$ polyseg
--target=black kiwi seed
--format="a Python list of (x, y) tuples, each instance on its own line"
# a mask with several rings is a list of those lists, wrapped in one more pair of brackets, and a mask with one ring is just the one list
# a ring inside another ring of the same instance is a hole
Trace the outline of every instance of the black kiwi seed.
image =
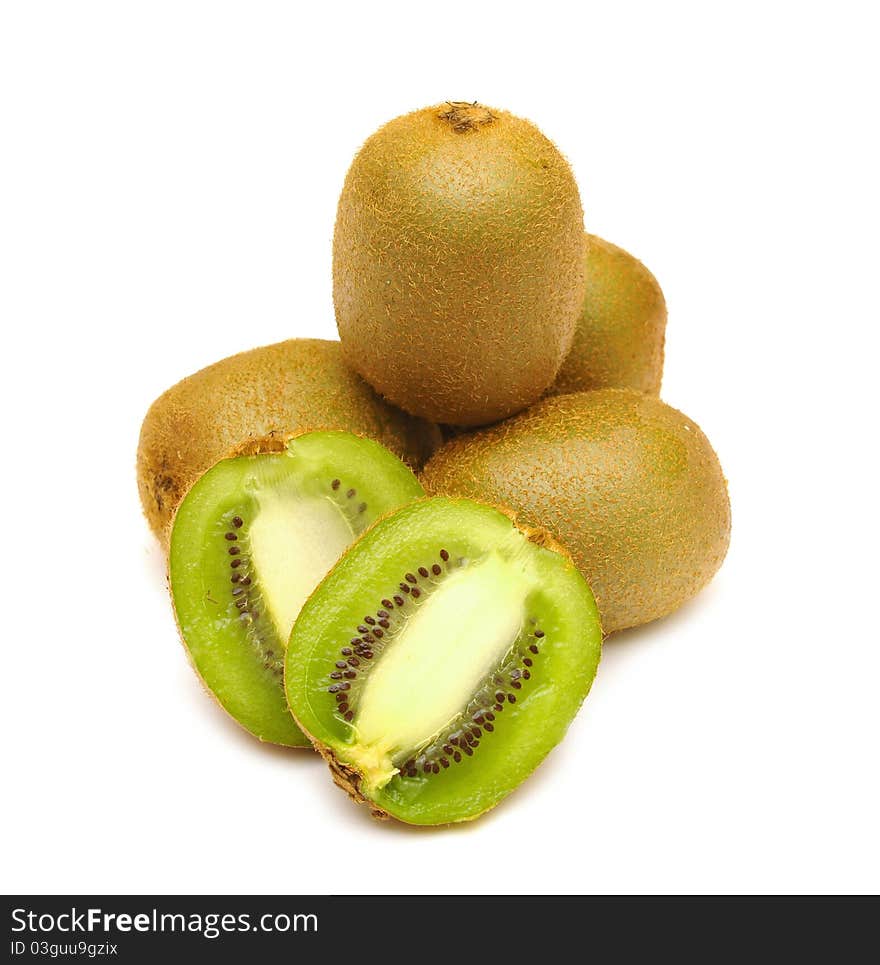
[[(390, 615), (386, 610), (377, 610), (377, 616), (382, 619), (388, 619)], [(388, 607), (390, 608), (392, 604), (388, 603)], [(384, 607), (386, 601), (382, 601)]]
[(526, 667), (530, 667), (533, 665), (533, 661), (528, 657), (524, 657), (522, 661), (523, 663)]
[(367, 504), (365, 502), (361, 502), (358, 507), (358, 512), (361, 513), (365, 512), (367, 508)]
[(522, 673), (522, 677), (527, 680), (530, 679), (531, 674), (529, 670), (524, 670)]
[(535, 644), (530, 644), (529, 649), (533, 654), (537, 654), (539, 653), (539, 649), (538, 648)]
[(351, 721), (353, 718), (353, 711), (349, 710), (344, 715), (344, 719), (347, 721)]
[(346, 492), (346, 497), (350, 499), (354, 497), (356, 495), (356, 491), (353, 487)]
[(346, 669), (347, 665), (344, 661), (337, 661), (335, 664), (336, 668), (342, 670)]
[(240, 554), (241, 551), (239, 547), (233, 546), (228, 549), (229, 556), (230, 555), (236, 555)]
[(231, 578), (231, 582), (234, 583), (238, 583), (241, 579), (241, 574), (237, 573), (234, 573)]
[(441, 571), (441, 567), (437, 564), (436, 563), (432, 565), (432, 572), (435, 576), (440, 575)]
[(369, 624), (371, 626), (375, 626), (376, 622), (374, 618), (370, 616), (365, 616), (364, 619), (365, 623)]
[(461, 754), (457, 751), (455, 751), (453, 755), (453, 760), (457, 763), (461, 761)]
[[(389, 610), (393, 609), (393, 605), (391, 601), (387, 599), (381, 600), (382, 606)], [(380, 616), (388, 616), (388, 614), (380, 611)]]
[(356, 672), (352, 670), (348, 670), (343, 673), (343, 677), (349, 680), (356, 678)]
[(334, 671), (330, 673), (330, 679), (338, 680), (342, 678), (342, 673), (338, 671)]
[(512, 704), (516, 702), (516, 696), (512, 694), (508, 694), (507, 697), (508, 702)]
[(357, 628), (357, 631), (362, 634), (368, 634), (369, 632), (369, 628), (363, 625), (359, 625)]
[(500, 691), (496, 692), (495, 697), (497, 703), (502, 703), (504, 699), (504, 693)]
[(440, 763), (444, 769), (450, 767), (449, 762), (447, 758), (445, 757), (441, 757), (439, 763), (440, 761)]
[(241, 528), (243, 525), (243, 521), (240, 516), (236, 515), (231, 519), (232, 525), (236, 528)]
[(537, 638), (542, 638), (545, 636), (544, 631), (537, 629), (534, 632), (534, 636)]
[(239, 537), (233, 532), (227, 532), (225, 535), (225, 539), (228, 541), (236, 541)]
[(235, 568), (241, 565), (244, 561), (240, 558), (232, 560), (230, 564), (232, 568)]
[(418, 572), (423, 578), (427, 578), (429, 574), (427, 569), (423, 566), (418, 568)]
[(341, 483), (339, 479), (334, 479), (331, 483), (331, 487), (334, 491), (339, 489)]
[(400, 590), (405, 593), (410, 593), (410, 587), (405, 583), (400, 583), (399, 586)]
[(445, 549), (441, 549), (439, 553), (440, 558), (445, 562), (449, 560), (449, 554)]
[(373, 636), (380, 639), (384, 636), (384, 634), (383, 630), (377, 628), (373, 630)]
[(347, 657), (351, 656), (352, 652), (353, 652), (351, 648), (347, 647), (346, 648), (342, 648), (342, 650), (340, 651), (342, 655)]
[(419, 598), (421, 594), (421, 591), (416, 587), (414, 587), (411, 592), (412, 596), (415, 598)]
[(406, 581), (412, 584), (417, 584), (417, 578), (412, 573), (408, 573), (404, 575)]
[(491, 722), (486, 722), (484, 726), (485, 731), (490, 732), (490, 733), (494, 731), (494, 726)]
[(389, 629), (390, 628), (390, 624), (389, 620), (385, 619), (381, 619), (379, 622), (379, 626), (385, 629)]

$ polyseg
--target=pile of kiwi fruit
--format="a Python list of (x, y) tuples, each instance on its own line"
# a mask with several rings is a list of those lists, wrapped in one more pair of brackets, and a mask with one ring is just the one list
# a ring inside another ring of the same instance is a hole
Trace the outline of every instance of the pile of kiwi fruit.
[(673, 613), (711, 580), (725, 558), (730, 536), (730, 504), (719, 459), (697, 424), (660, 400), (667, 312), (663, 293), (650, 271), (626, 251), (584, 231), (583, 209), (571, 166), (531, 122), (479, 103), (449, 102), (395, 118), (370, 137), (353, 160), (341, 191), (333, 240), (333, 298), (340, 341), (297, 339), (251, 350), (213, 364), (167, 390), (149, 409), (141, 430), (137, 460), (138, 486), (146, 518), (167, 554), (171, 599), (183, 643), (208, 692), (254, 738), (293, 748), (313, 748), (327, 760), (334, 782), (378, 817), (431, 827), (470, 820), (495, 806), (527, 777), (562, 738), (592, 686), (605, 636)]

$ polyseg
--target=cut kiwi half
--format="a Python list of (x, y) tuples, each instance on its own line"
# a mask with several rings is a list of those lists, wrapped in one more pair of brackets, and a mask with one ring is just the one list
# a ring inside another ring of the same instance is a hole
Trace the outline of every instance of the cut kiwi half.
[(493, 807), (526, 778), (563, 736), (588, 692), (599, 661), (602, 637), (597, 609), (590, 588), (563, 550), (543, 531), (521, 530), (500, 510), (469, 500), (438, 497), (414, 502), (374, 525), (340, 560), (301, 609), (287, 648), (285, 680), (288, 701), (297, 721), (329, 763), (337, 783), (376, 814), (419, 826), (468, 821)]
[(373, 521), (423, 494), (420, 484), (402, 462), (379, 444), (343, 431), (316, 431), (286, 441), (266, 440), (216, 464), (195, 483), (175, 514), (170, 543), (169, 582), (180, 634), (197, 671), (226, 712), (259, 739), (289, 746), (309, 746), (287, 708), (282, 682), (284, 655), (290, 631), (302, 605), (341, 554)]

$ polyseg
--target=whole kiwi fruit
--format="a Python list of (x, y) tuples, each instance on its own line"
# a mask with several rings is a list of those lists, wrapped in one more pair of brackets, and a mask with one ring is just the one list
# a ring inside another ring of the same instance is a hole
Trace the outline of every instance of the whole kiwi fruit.
[(662, 379), (667, 311), (664, 295), (656, 279), (642, 263), (623, 249), (594, 235), (586, 234), (583, 257), (586, 289), (571, 348), (551, 389), (550, 394), (570, 393), (605, 388), (625, 388), (658, 395)]
[(600, 656), (601, 629), (593, 595), (573, 562), (545, 531), (520, 528), (505, 513), (470, 500), (441, 498), (415, 500), (370, 527), (331, 570), (304, 605), (294, 626), (285, 656), (284, 679), (289, 705), (298, 723), (330, 765), (336, 783), (375, 814), (418, 825), (446, 824), (476, 818), (517, 787), (564, 735), (592, 683)]
[(435, 426), (401, 412), (378, 397), (365, 382), (345, 365), (338, 342), (297, 338), (244, 352), (210, 365), (171, 387), (152, 404), (142, 424), (137, 455), (137, 478), (142, 505), (149, 524), (162, 543), (167, 543), (169, 527), (176, 507), (195, 480), (212, 465), (249, 441), (275, 435), (283, 438), (317, 429), (341, 429), (379, 441), (416, 470), (443, 439)]
[(511, 508), (524, 523), (546, 527), (569, 551), (594, 592), (606, 633), (646, 623), (670, 613), (706, 585), (723, 562), (730, 539), (730, 508), (726, 483), (717, 455), (696, 423), (656, 398), (628, 390), (599, 390), (549, 398), (502, 424), (449, 441), (426, 465), (421, 479), (428, 493), (467, 496)]
[(430, 420), (462, 426), (487, 424), (517, 412), (537, 399), (552, 383), (571, 344), (584, 293), (582, 207), (572, 171), (560, 152), (532, 123), (505, 112), (477, 104), (453, 102), (422, 109), (390, 121), (366, 141), (349, 168), (339, 200), (333, 243), (333, 294), (338, 327), (346, 360), (386, 398), (409, 412)]

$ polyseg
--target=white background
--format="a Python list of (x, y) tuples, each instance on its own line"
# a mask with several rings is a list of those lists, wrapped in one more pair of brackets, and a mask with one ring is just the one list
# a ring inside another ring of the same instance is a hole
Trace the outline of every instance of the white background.
[[(877, 383), (878, 313), (877, 71), (871, 3), (711, 4), (558, 3), (200, 4), (176, 3), (5, 3), (0, 14), (0, 318), (3, 334), (4, 535), (2, 885), (8, 892), (745, 892), (877, 891), (878, 873)], [(319, 759), (254, 743), (201, 690), (178, 641), (164, 585), (164, 563), (140, 514), (133, 471), (139, 423), (150, 401), (172, 382), (232, 352), (293, 336), (334, 337), (330, 243), (337, 195), (359, 143), (388, 118), (444, 99), (477, 99), (534, 119), (570, 158), (581, 186), (587, 227), (642, 257), (664, 286), (670, 309), (664, 398), (696, 419), (712, 439), (729, 477), (735, 519), (731, 555), (709, 590), (669, 620), (610, 640), (594, 689), (564, 744), (505, 804), (471, 826), (434, 833), (375, 823), (334, 787)]]

